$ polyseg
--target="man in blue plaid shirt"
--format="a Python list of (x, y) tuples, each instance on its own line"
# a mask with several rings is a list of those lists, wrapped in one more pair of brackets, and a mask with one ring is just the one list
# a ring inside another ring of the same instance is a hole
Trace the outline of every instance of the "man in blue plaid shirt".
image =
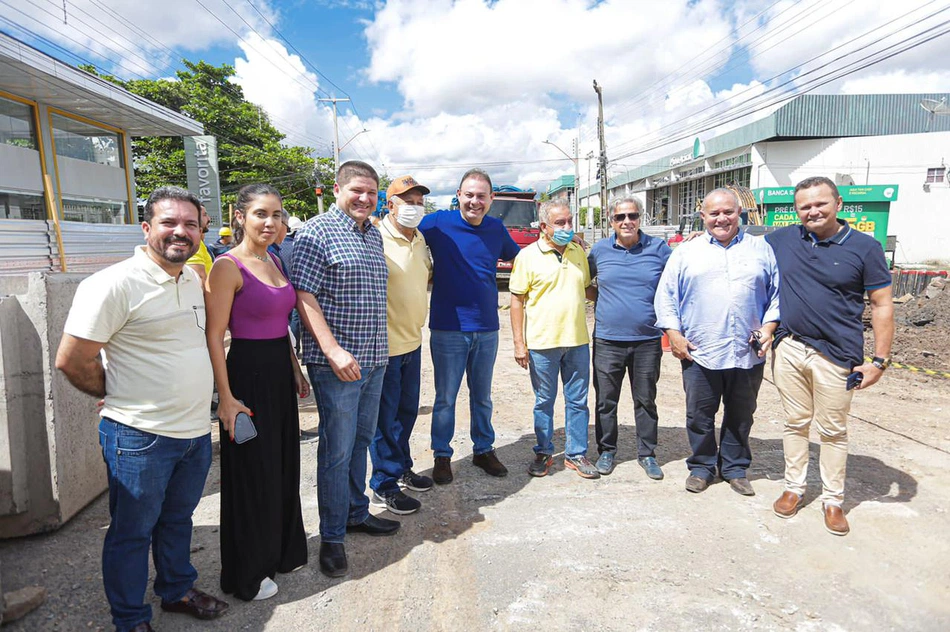
[(399, 529), (399, 522), (370, 516), (365, 491), (367, 451), (375, 433), (382, 385), (388, 358), (386, 290), (388, 275), (380, 234), (368, 219), (377, 206), (378, 174), (368, 163), (350, 160), (339, 167), (334, 188), (336, 203), (324, 214), (309, 220), (299, 231), (295, 240), (292, 281), (298, 295), (298, 308), (303, 324), (304, 359), (314, 390), (319, 415), (317, 484), (321, 542), (319, 557), (321, 572), (332, 577), (344, 576), (348, 569), (343, 539), (348, 531), (375, 535), (392, 535)]

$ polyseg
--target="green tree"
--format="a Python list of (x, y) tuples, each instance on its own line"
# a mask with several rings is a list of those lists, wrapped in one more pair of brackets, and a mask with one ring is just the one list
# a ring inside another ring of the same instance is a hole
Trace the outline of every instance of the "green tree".
[[(215, 66), (202, 61), (192, 62), (184, 60), (185, 69), (176, 73), (177, 81), (147, 79), (125, 81), (109, 75), (98, 75), (134, 93), (203, 123), (206, 133), (216, 136), (223, 208), (234, 202), (238, 191), (243, 185), (258, 182), (271, 184), (281, 191), (285, 208), (292, 214), (305, 217), (316, 213), (317, 203), (313, 186), (323, 184), (325, 206), (332, 202), (332, 160), (330, 182), (324, 182), (324, 159), (314, 160), (312, 148), (284, 145), (285, 136), (275, 128), (261, 108), (245, 99), (241, 87), (231, 81), (235, 69), (227, 64)], [(186, 185), (184, 144), (182, 137), (141, 137), (132, 139), (133, 159), (136, 182), (140, 197), (144, 197), (157, 187), (167, 184)], [(95, 68), (80, 66), (84, 70), (96, 74)]]

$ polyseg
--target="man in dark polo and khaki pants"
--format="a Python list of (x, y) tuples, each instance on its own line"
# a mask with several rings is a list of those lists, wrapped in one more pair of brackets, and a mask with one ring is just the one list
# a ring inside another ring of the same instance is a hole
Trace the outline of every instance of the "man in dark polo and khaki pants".
[[(821, 446), (819, 465), (823, 489), (821, 499), (826, 529), (837, 536), (849, 533), (849, 524), (842, 510), (848, 446), (847, 419), (854, 390), (866, 389), (878, 381), (888, 365), (894, 329), (891, 279), (881, 245), (871, 237), (857, 231), (836, 217), (843, 203), (835, 184), (825, 176), (805, 179), (795, 187), (794, 202), (801, 224), (782, 228), (767, 236), (776, 258), (781, 276), (780, 297), (781, 323), (775, 335), (773, 377), (786, 413), (784, 436), (785, 490), (772, 506), (775, 514), (785, 519), (794, 516), (802, 504), (809, 458), (809, 429), (813, 419), (817, 425)], [(871, 362), (864, 362), (863, 317), (865, 291), (870, 299), (875, 352)], [(863, 379), (852, 391), (847, 388), (849, 374), (858, 373)]]

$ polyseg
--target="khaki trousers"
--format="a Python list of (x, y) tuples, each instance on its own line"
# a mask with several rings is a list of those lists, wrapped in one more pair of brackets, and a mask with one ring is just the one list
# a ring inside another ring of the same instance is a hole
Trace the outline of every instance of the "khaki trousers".
[(823, 490), (820, 498), (823, 504), (840, 505), (843, 501), (848, 447), (847, 418), (854, 392), (846, 390), (846, 381), (850, 371), (833, 363), (812, 347), (786, 336), (773, 353), (773, 379), (781, 398), (786, 415), (783, 438), (786, 490), (801, 495), (805, 493), (809, 454), (809, 431), (812, 420), (816, 424), (821, 442), (819, 464)]

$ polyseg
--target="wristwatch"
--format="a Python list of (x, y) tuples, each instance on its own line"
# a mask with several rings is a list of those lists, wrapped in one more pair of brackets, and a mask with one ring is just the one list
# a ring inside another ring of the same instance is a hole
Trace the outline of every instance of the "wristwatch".
[(882, 371), (886, 369), (890, 364), (890, 358), (875, 357), (872, 358), (871, 363), (872, 365)]

